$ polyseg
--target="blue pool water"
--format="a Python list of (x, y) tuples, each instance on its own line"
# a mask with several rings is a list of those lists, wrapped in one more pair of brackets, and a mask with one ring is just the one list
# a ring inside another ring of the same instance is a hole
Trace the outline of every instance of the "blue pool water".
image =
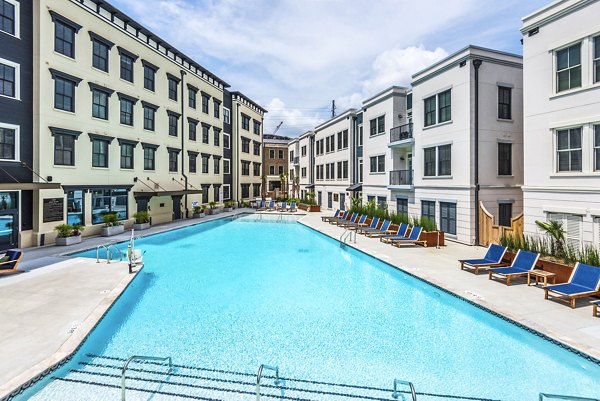
[[(134, 355), (171, 355), (174, 363), (255, 374), (260, 363), (277, 365), (284, 376), (338, 383), (349, 383), (390, 388), (394, 378), (413, 381), (417, 392), (519, 401), (536, 400), (540, 392), (592, 397), (600, 394), (600, 366), (368, 256), (349, 248), (341, 249), (339, 243), (296, 223), (267, 224), (249, 219), (211, 222), (137, 240), (136, 246), (144, 250), (145, 267), (101, 322), (71, 361), (48, 378), (22, 395), (22, 399), (45, 400), (100, 400), (119, 399), (118, 374), (101, 376), (102, 382), (114, 386), (105, 388), (84, 383), (95, 380), (94, 376), (81, 370), (92, 368), (84, 363), (108, 364), (123, 365), (122, 359)], [(131, 391), (127, 400), (149, 400), (151, 395)], [(445, 397), (419, 396), (419, 400), (439, 400)], [(95, 258), (95, 250), (81, 255)], [(228, 393), (223, 399), (239, 399)], [(322, 394), (311, 399), (329, 399)], [(157, 395), (154, 400), (170, 399)]]

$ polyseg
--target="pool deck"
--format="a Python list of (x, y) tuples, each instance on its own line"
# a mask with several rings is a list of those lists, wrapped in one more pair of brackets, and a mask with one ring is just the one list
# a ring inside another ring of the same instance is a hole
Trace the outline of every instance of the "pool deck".
[[(501, 282), (488, 280), (488, 272), (482, 272), (478, 275), (468, 271), (462, 271), (457, 259), (481, 258), (485, 253), (485, 248), (469, 246), (453, 242), (446, 241), (447, 245), (438, 249), (419, 246), (404, 246), (400, 249), (381, 242), (376, 238), (368, 238), (362, 235), (357, 235), (356, 243), (350, 242), (349, 245), (357, 249), (438, 286), (572, 347), (595, 358), (600, 360), (600, 318), (592, 316), (592, 306), (589, 299), (579, 299), (576, 309), (572, 309), (565, 303), (544, 299), (544, 291), (539, 287), (532, 286), (528, 287), (526, 278), (512, 279), (510, 287)], [(333, 212), (326, 211), (322, 213), (310, 213), (301, 219), (301, 223), (337, 240), (345, 229), (321, 221), (321, 216), (330, 216)]]

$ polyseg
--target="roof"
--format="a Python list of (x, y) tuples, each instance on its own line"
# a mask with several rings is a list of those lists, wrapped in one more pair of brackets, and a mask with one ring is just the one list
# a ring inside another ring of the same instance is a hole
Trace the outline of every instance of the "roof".
[(522, 18), (523, 24), (521, 31), (523, 34), (533, 29), (541, 27), (570, 14), (598, 1), (599, 0), (557, 0), (529, 14)]
[(236, 100), (236, 97), (238, 97), (256, 108), (261, 112), (263, 113), (267, 113), (268, 111), (258, 104), (242, 93), (238, 91), (233, 91), (231, 93), (233, 100)]
[(351, 108), (336, 116), (322, 123), (315, 127), (314, 132), (318, 131), (319, 129), (323, 129), (344, 119), (350, 116), (356, 114), (357, 110), (353, 108)]

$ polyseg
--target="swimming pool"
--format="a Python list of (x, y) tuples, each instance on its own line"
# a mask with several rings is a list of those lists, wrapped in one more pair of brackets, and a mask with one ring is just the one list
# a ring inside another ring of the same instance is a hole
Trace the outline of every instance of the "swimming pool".
[[(130, 355), (171, 356), (179, 369), (168, 377), (162, 365), (138, 364), (127, 383), (131, 388), (156, 390), (153, 400), (173, 399), (172, 394), (188, 394), (187, 398), (252, 399), (242, 392), (213, 390), (227, 383), (237, 389), (249, 388), (235, 380), (255, 384), (256, 370), (261, 363), (278, 366), (282, 376), (334, 383), (350, 383), (390, 389), (382, 399), (391, 399), (391, 382), (396, 378), (413, 382), (418, 392), (444, 396), (419, 396), (419, 400), (447, 400), (449, 395), (499, 400), (536, 400), (540, 392), (576, 395), (590, 397), (600, 395), (600, 366), (563, 348), (351, 248), (340, 249), (339, 243), (292, 221), (268, 225), (252, 216), (233, 220), (219, 220), (140, 239), (136, 246), (146, 251), (143, 270), (84, 343), (72, 360), (17, 399), (78, 401), (83, 393), (87, 400), (119, 399), (120, 368)], [(133, 390), (127, 392), (127, 400), (148, 400), (151, 394)], [(335, 399), (334, 395), (315, 392), (309, 399)], [(219, 376), (206, 385), (197, 377)], [(305, 383), (321, 390), (327, 386)], [(82, 255), (95, 258), (95, 250)], [(291, 389), (283, 396), (296, 397)], [(289, 388), (299, 385), (290, 379)], [(357, 393), (367, 390), (347, 389)]]

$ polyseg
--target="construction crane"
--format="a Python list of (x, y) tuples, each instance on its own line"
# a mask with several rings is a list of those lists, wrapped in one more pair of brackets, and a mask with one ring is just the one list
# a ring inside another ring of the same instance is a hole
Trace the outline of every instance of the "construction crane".
[(263, 138), (268, 139), (274, 139), (276, 135), (275, 135), (279, 130), (283, 124), (283, 121), (281, 121), (277, 126), (272, 133), (273, 134), (267, 134), (263, 135)]

